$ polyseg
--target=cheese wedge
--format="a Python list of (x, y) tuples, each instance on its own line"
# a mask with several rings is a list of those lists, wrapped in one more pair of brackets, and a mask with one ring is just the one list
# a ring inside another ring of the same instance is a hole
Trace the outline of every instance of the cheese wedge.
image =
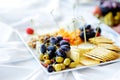
[(82, 44), (78, 46), (78, 50), (79, 49), (81, 54), (84, 54), (90, 51), (96, 47), (94, 44), (86, 43), (82, 43)]
[(72, 46), (71, 49), (70, 57), (73, 61), (78, 62), (79, 62), (81, 57), (83, 57), (83, 53), (84, 54), (90, 51), (96, 47), (95, 45), (88, 43), (84, 43), (78, 46)]
[(73, 61), (78, 62), (79, 62), (80, 58), (81, 54), (80, 56), (80, 52), (79, 49), (71, 49), (70, 57)]

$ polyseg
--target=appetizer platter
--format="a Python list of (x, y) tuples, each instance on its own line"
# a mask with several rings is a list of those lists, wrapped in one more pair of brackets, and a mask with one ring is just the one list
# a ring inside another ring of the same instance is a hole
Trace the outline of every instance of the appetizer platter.
[(86, 22), (83, 21), (79, 23), (84, 23), (76, 27), (76, 25), (73, 20), (72, 22), (73, 26), (65, 27), (60, 27), (44, 28), (40, 29), (40, 28), (35, 29), (32, 27), (27, 27), (26, 25), (26, 28), (17, 29), (16, 33), (17, 32), (20, 38), (24, 43), (27, 48), (32, 54), (36, 60), (40, 65), (45, 72), (49, 74), (54, 74), (69, 71), (86, 68), (88, 67), (106, 64), (109, 63), (120, 61), (120, 48), (119, 38), (118, 40), (119, 35), (110, 28), (107, 26), (103, 24), (93, 24), (90, 20), (92, 18), (94, 23), (98, 21), (94, 16), (90, 15), (89, 16), (89, 17), (86, 15), (82, 15)]

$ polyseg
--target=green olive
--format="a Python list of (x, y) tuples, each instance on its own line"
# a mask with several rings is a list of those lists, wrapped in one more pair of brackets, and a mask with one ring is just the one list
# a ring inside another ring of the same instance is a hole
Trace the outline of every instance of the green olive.
[(39, 57), (39, 58), (42, 62), (44, 54), (41, 53)]
[(61, 64), (55, 64), (55, 66), (54, 67), (56, 71), (61, 71), (62, 69)]
[(67, 67), (62, 63), (60, 64), (61, 66), (62, 71), (63, 70)]
[(52, 64), (53, 68), (55, 68), (55, 64)]
[(49, 60), (45, 60), (44, 63), (49, 65), (50, 63), (51, 65), (51, 61)]
[(64, 65), (68, 66), (69, 65), (71, 61), (70, 58), (66, 58), (63, 63)]
[(63, 62), (64, 58), (62, 57), (57, 57), (55, 58), (56, 62), (60, 62), (59, 63)]
[(69, 66), (71, 68), (75, 68), (77, 65), (77, 63), (75, 62), (71, 62)]
[(43, 56), (43, 60), (48, 60), (49, 59), (49, 55), (47, 54), (46, 54)]

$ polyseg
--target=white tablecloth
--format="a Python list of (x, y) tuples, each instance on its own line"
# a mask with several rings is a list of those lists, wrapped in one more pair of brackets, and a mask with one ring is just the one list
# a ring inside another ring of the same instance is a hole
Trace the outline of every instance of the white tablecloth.
[[(19, 38), (17, 34), (7, 25), (2, 23), (0, 23), (0, 80), (111, 80), (109, 79), (116, 80), (120, 80), (116, 73), (120, 74), (119, 73), (120, 68), (120, 62), (103, 66), (97, 66), (89, 68), (87, 68), (75, 71), (69, 72), (53, 75), (48, 75), (44, 72), (36, 61), (26, 48), (22, 42)], [(29, 3), (28, 7), (23, 8), (18, 7), (13, 9), (8, 10), (10, 11), (9, 14), (4, 9), (4, 11), (0, 13), (1, 17), (3, 14), (3, 16), (0, 20), (13, 26), (18, 26), (15, 28), (24, 26), (19, 24), (26, 22), (25, 21), (30, 18), (28, 16), (34, 15), (38, 14), (42, 12), (49, 12), (54, 8), (58, 9), (58, 8), (62, 11), (56, 10), (56, 16), (58, 21), (62, 19), (62, 18), (58, 16), (62, 15), (66, 16), (69, 14), (67, 13), (71, 12), (73, 7), (70, 5), (74, 5), (70, 1), (69, 5), (66, 5), (66, 1), (68, 3), (67, 1), (62, 0), (62, 3), (55, 5), (51, 1), (51, 5), (44, 7), (39, 8), (40, 3), (36, 3), (40, 1), (35, 0), (37, 1), (33, 2), (30, 3), (33, 3), (37, 6), (30, 6), (34, 9), (29, 9), (30, 5)], [(85, 11), (84, 9), (87, 9), (85, 10), (89, 11), (89, 7), (85, 7), (83, 10), (83, 8), (79, 9), (82, 11), (78, 11), (81, 13)], [(45, 5), (45, 1), (47, 6), (47, 1), (49, 0), (44, 0), (42, 3), (42, 0), (41, 3), (41, 7), (44, 2)], [(22, 11), (24, 15), (20, 16), (17, 16), (21, 14), (21, 10)], [(64, 9), (60, 9), (60, 5), (65, 5), (61, 7)], [(59, 1), (60, 0), (56, 0), (55, 3), (58, 3)], [(4, 13), (8, 14), (8, 15), (9, 16), (5, 16)], [(27, 10), (28, 10), (26, 14), (26, 12), (23, 12)], [(113, 78), (117, 76), (117, 79)], [(68, 15), (72, 15), (72, 13), (71, 13)], [(12, 15), (17, 14), (14, 16)], [(55, 6), (50, 6), (53, 5)], [(71, 1), (73, 0), (69, 0)], [(50, 11), (47, 11), (48, 10)], [(15, 11), (17, 12), (14, 12)], [(60, 12), (57, 12), (58, 11)], [(64, 12), (65, 11), (67, 12)]]
[[(17, 34), (13, 32), (13, 31), (9, 26), (2, 23), (0, 23), (0, 34), (1, 32), (0, 37), (1, 37), (0, 53), (1, 57), (0, 55), (0, 79), (3, 80), (55, 80), (53, 79), (58, 80), (87, 80), (85, 79), (94, 80), (110, 80), (113, 76), (117, 76), (115, 75), (119, 70), (120, 62), (111, 64), (104, 66), (99, 66), (88, 68), (83, 69), (75, 71), (69, 72), (58, 74), (52, 75), (48, 75), (44, 72), (36, 61), (28, 51), (24, 45), (19, 38)], [(4, 40), (3, 35), (5, 34), (6, 36), (5, 41)], [(5, 33), (9, 32), (9, 34), (7, 34)], [(118, 78), (115, 80), (119, 80)]]

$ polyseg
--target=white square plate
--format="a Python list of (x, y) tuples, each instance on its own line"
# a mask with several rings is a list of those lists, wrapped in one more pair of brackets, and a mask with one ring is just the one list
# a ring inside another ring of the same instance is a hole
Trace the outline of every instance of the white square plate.
[[(37, 55), (35, 54), (37, 54), (35, 50), (31, 49), (27, 44), (26, 42), (27, 42), (29, 36), (27, 35), (25, 31), (26, 27), (30, 26), (30, 20), (31, 19), (27, 20), (20, 24), (19, 24), (15, 26), (19, 26), (14, 28), (18, 31), (16, 31), (18, 34), (21, 40), (22, 40), (29, 51), (34, 57), (36, 60), (40, 65), (45, 72), (49, 74), (54, 74), (64, 72), (71, 71), (79, 69), (87, 68), (88, 67), (92, 67), (90, 66), (83, 66), (75, 68), (63, 70), (62, 71), (49, 73), (45, 67), (41, 65), (40, 61)], [(45, 15), (41, 15), (33, 18), (37, 25), (33, 25), (38, 27), (35, 29), (38, 29), (39, 28), (41, 32), (51, 31), (57, 29), (58, 29), (58, 27), (54, 27), (57, 25), (53, 22), (50, 21), (53, 21), (50, 16), (50, 15), (43, 14)], [(107, 25), (103, 24), (101, 24), (102, 34), (103, 35), (107, 37), (108, 38), (112, 39), (115, 43), (116, 45), (120, 46), (119, 41), (120, 43), (120, 35), (118, 34), (109, 27)], [(83, 16), (87, 23), (94, 24), (99, 22), (99, 20), (92, 15), (90, 14), (89, 14), (84, 13), (80, 15)], [(108, 61), (110, 62), (101, 63), (97, 65), (93, 65), (96, 66), (106, 64), (115, 62), (120, 61), (120, 59), (115, 59), (117, 60)], [(42, 22), (43, 26), (39, 25), (42, 24), (39, 22)], [(43, 18), (45, 20), (39, 20)], [(52, 25), (52, 29), (51, 27)]]

